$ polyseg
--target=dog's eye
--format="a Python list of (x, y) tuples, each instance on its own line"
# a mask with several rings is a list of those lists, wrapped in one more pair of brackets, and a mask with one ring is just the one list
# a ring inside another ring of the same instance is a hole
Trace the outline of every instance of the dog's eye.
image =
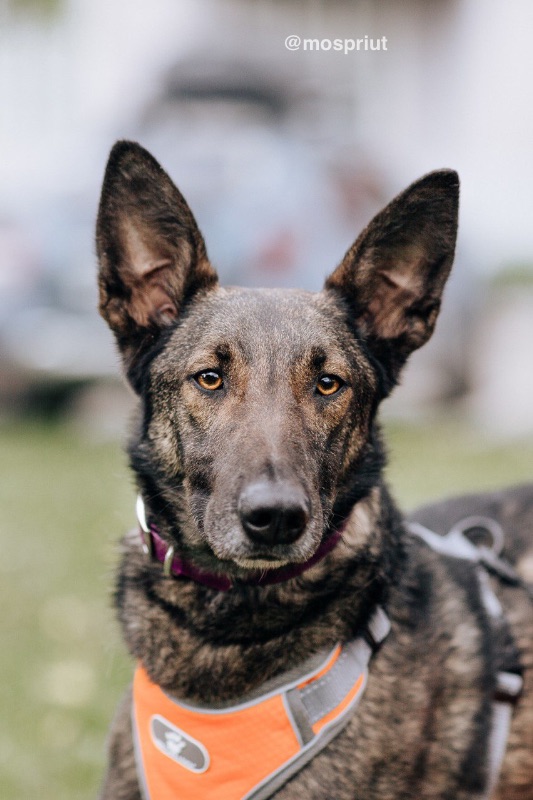
[(205, 390), (214, 391), (222, 388), (223, 384), (223, 378), (216, 370), (207, 370), (197, 373), (194, 377), (195, 380), (200, 387)]
[(322, 375), (316, 383), (316, 391), (323, 396), (330, 396), (338, 392), (344, 384), (340, 378), (334, 375)]

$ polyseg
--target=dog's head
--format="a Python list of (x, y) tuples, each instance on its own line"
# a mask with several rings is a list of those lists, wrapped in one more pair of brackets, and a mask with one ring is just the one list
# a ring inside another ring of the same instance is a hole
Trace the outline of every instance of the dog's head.
[(296, 291), (220, 288), (196, 222), (183, 197), (154, 159), (137, 144), (121, 142), (111, 151), (104, 182), (97, 226), (97, 247), (100, 264), (100, 310), (116, 337), (129, 381), (142, 400), (143, 418), (130, 452), (142, 491), (165, 534), (202, 563), (224, 562), (229, 570), (267, 569), (308, 560), (354, 505), (377, 483), (383, 461), (373, 425), (379, 401), (391, 391), (409, 354), (428, 340), (434, 329), (445, 282), (452, 265), (457, 226), (458, 178), (452, 170), (430, 173), (398, 196), (367, 226), (318, 294)]

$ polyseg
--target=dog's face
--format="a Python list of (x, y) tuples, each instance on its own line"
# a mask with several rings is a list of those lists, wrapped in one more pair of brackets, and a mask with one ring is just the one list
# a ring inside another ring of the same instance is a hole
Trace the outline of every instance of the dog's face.
[(112, 151), (106, 172), (98, 221), (97, 244), (100, 263), (101, 310), (117, 338), (130, 382), (143, 400), (144, 416), (133, 458), (146, 499), (165, 518), (179, 545), (207, 564), (212, 558), (238, 570), (272, 568), (308, 560), (350, 507), (375, 481), (382, 463), (373, 441), (373, 420), (378, 403), (390, 391), (409, 353), (428, 339), (434, 327), (443, 287), (452, 264), (457, 222), (458, 184), (456, 173), (444, 171), (426, 176), (393, 201), (364, 231), (319, 293), (220, 288), (196, 222), (180, 193), (152, 157), (136, 144), (119, 143)]
[[(176, 505), (185, 501), (181, 527), (190, 545), (198, 547), (204, 539), (219, 559), (234, 561), (244, 568), (270, 567), (307, 560), (318, 547), (334, 503), (340, 473), (348, 467), (366, 441), (376, 378), (361, 350), (356, 345), (335, 302), (325, 295), (216, 288), (193, 302), (150, 367), (150, 419), (146, 436), (170, 499), (173, 487), (183, 484), (181, 498), (173, 497)], [(342, 347), (343, 334), (352, 346)]]

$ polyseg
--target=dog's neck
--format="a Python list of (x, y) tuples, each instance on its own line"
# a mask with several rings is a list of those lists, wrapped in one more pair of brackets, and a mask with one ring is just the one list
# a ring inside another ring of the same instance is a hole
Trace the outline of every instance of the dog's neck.
[[(175, 554), (174, 547), (163, 540), (156, 525), (147, 520), (144, 503), (140, 494), (135, 505), (139, 524), (143, 548), (146, 555), (159, 562), (163, 565), (163, 571), (166, 576), (170, 576), (187, 578), (210, 588), (222, 591), (228, 591), (235, 585), (232, 577), (226, 574), (209, 572), (201, 569), (192, 562)], [(348, 520), (344, 520), (342, 524), (335, 529), (323, 541), (313, 556), (303, 563), (293, 564), (269, 570), (262, 569), (252, 573), (247, 579), (241, 579), (241, 583), (258, 586), (282, 583), (306, 572), (318, 563), (329, 553), (334, 549), (339, 542), (347, 525)]]
[[(364, 626), (376, 605), (387, 606), (388, 585), (394, 582), (399, 566), (398, 540), (401, 535), (401, 520), (384, 486), (380, 484), (354, 506), (339, 541), (333, 549), (305, 573), (303, 577), (268, 586), (247, 585), (239, 580), (231, 591), (214, 591), (194, 580), (165, 578), (161, 564), (143, 554), (136, 529), (126, 537), (117, 597), (125, 638), (132, 655), (141, 659), (151, 678), (164, 689), (195, 702), (225, 702), (253, 690), (259, 683), (300, 664), (321, 650), (330, 648), (340, 641), (348, 641)], [(242, 656), (236, 659), (236, 648)]]

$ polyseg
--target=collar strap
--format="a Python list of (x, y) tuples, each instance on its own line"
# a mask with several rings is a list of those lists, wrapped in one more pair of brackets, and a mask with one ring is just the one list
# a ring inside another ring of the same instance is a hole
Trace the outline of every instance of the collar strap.
[[(192, 579), (196, 582), (221, 591), (226, 591), (232, 588), (234, 584), (233, 579), (227, 575), (208, 572), (200, 569), (190, 562), (176, 555), (174, 546), (167, 543), (160, 536), (156, 526), (147, 522), (144, 504), (142, 497), (138, 495), (136, 503), (136, 510), (139, 523), (143, 547), (146, 554), (163, 564), (163, 571), (166, 576), (184, 577)], [(331, 534), (320, 546), (311, 558), (305, 562), (268, 570), (259, 570), (242, 582), (249, 585), (267, 585), (280, 583), (302, 574), (319, 562), (336, 546), (342, 536), (343, 526)]]

